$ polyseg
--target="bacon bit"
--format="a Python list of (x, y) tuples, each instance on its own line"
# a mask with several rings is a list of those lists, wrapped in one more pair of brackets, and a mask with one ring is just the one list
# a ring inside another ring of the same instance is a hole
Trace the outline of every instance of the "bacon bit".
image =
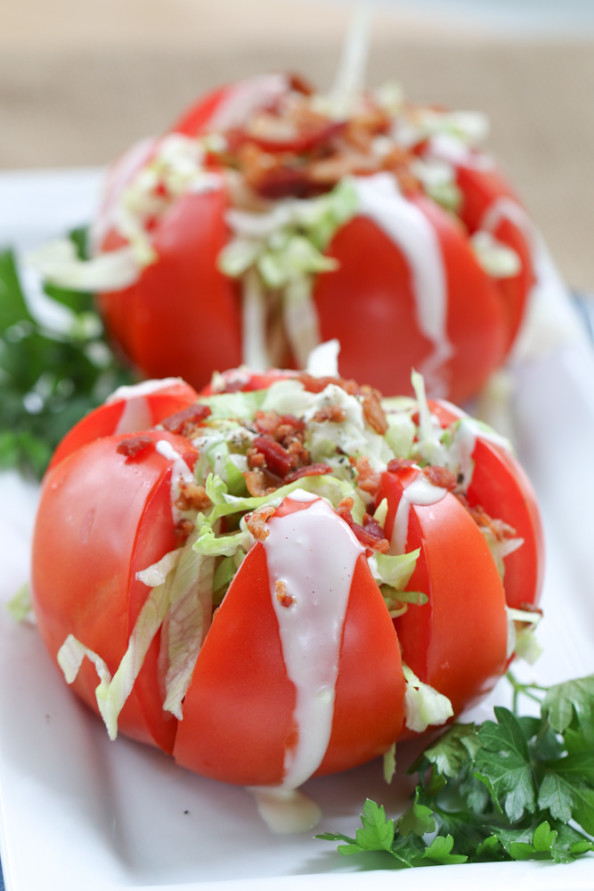
[(195, 431), (211, 413), (210, 407), (201, 403), (196, 403), (173, 414), (161, 422), (162, 426), (171, 433), (181, 435), (187, 438), (191, 438)]
[(306, 391), (316, 394), (321, 392), (327, 387), (332, 384), (338, 386), (350, 395), (357, 395), (363, 392), (362, 388), (354, 381), (335, 376), (323, 376), (317, 377), (305, 372), (301, 372), (295, 376), (295, 379), (301, 383)]
[(376, 494), (380, 484), (381, 474), (373, 469), (367, 457), (361, 456), (355, 461), (355, 467), (357, 474), (357, 486), (362, 490), (372, 495)]
[(275, 508), (271, 506), (265, 506), (245, 516), (245, 523), (248, 529), (254, 538), (259, 541), (264, 541), (270, 532), (266, 524), (275, 511)]
[(320, 409), (313, 415), (313, 420), (320, 423), (328, 422), (335, 423), (342, 423), (345, 421), (346, 417), (345, 411), (338, 404), (333, 404)]
[(385, 413), (381, 404), (381, 398), (378, 390), (364, 388), (365, 392), (362, 405), (364, 417), (368, 424), (380, 435), (384, 435), (388, 429), (388, 424)]
[(470, 506), (464, 495), (460, 494), (455, 494), (458, 499), (468, 511), (473, 519), (479, 527), (490, 530), (498, 542), (517, 537), (517, 532), (513, 527), (502, 520), (493, 518), (479, 505)]
[(309, 476), (322, 475), (329, 473), (332, 473), (332, 468), (327, 464), (320, 462), (306, 465), (288, 474), (284, 480), (285, 484), (291, 483), (301, 478)]
[(245, 472), (243, 474), (249, 494), (254, 497), (261, 497), (272, 493), (283, 485), (283, 480), (275, 476), (265, 469), (256, 468)]
[(277, 600), (283, 607), (288, 608), (292, 606), (295, 602), (295, 597), (287, 592), (287, 586), (285, 581), (281, 579), (275, 581), (275, 595)]
[(180, 510), (184, 511), (192, 509), (199, 511), (203, 511), (207, 509), (211, 506), (211, 501), (206, 492), (205, 487), (193, 482), (181, 480), (179, 484), (180, 491), (174, 505)]
[(414, 461), (410, 459), (400, 458), (394, 458), (389, 461), (387, 467), (388, 472), (398, 474), (398, 472), (404, 469), (414, 468), (418, 468), (418, 464)]
[(150, 446), (154, 445), (154, 440), (148, 436), (139, 435), (133, 437), (127, 438), (119, 442), (116, 448), (117, 452), (125, 456), (127, 460), (133, 460), (144, 453)]
[(175, 537), (178, 542), (178, 545), (183, 545), (193, 530), (195, 525), (187, 518), (183, 518), (179, 520), (174, 528), (174, 533)]
[(263, 455), (266, 467), (274, 474), (282, 478), (293, 469), (293, 461), (291, 456), (285, 447), (268, 435), (259, 435), (254, 440), (249, 452), (251, 454), (255, 451)]
[(292, 91), (300, 93), (306, 96), (311, 96), (314, 92), (314, 88), (300, 73), (290, 73), (288, 76), (288, 80), (289, 86)]
[(275, 411), (264, 412), (260, 410), (255, 412), (255, 426), (259, 433), (270, 435), (277, 441), (284, 445), (298, 437), (303, 438), (306, 426), (305, 421), (291, 414), (286, 414), (280, 415)]
[(363, 525), (356, 523), (353, 518), (351, 513), (354, 502), (352, 498), (345, 498), (339, 504), (336, 511), (341, 518), (347, 523), (358, 540), (369, 552), (376, 552), (385, 553), (389, 548), (389, 542), (384, 536), (384, 530), (372, 516), (365, 514), (363, 521)]
[(446, 489), (449, 491), (453, 491), (457, 485), (457, 479), (453, 472), (443, 466), (439, 466), (428, 466), (423, 469), (423, 473), (428, 480), (435, 486)]
[(311, 162), (308, 171), (308, 178), (311, 183), (328, 188), (333, 186), (342, 179), (350, 175), (370, 175), (378, 170), (378, 160), (371, 155), (363, 153), (347, 146), (341, 152), (320, 160)]

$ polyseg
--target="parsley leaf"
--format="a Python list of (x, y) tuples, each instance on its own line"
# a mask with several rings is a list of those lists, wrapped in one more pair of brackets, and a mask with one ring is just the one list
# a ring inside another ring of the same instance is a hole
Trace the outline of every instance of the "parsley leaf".
[[(565, 864), (594, 850), (594, 675), (545, 688), (519, 684), (509, 675), (514, 691), (514, 709), (495, 707), (493, 719), (481, 725), (454, 723), (418, 757), (408, 770), (419, 777), (409, 808), (398, 818), (387, 817), (384, 807), (367, 799), (355, 838), (329, 832), (317, 837), (344, 843), (337, 846), (340, 854), (359, 855), (382, 851), (389, 856), (380, 863), (398, 868), (455, 863), (513, 860), (546, 860)], [(540, 702), (540, 717), (518, 715), (517, 702), (522, 693)]]
[[(29, 305), (13, 251), (0, 249), (0, 386), (2, 393), (0, 404), (0, 469), (15, 468), (41, 478), (56, 446), (68, 430), (87, 412), (98, 405), (118, 386), (132, 381), (132, 373), (118, 361), (108, 345), (101, 320), (94, 308), (92, 295), (47, 286), (46, 295), (50, 306), (58, 307), (67, 324), (54, 325), (40, 318)], [(85, 241), (83, 229), (70, 235), (81, 253)]]

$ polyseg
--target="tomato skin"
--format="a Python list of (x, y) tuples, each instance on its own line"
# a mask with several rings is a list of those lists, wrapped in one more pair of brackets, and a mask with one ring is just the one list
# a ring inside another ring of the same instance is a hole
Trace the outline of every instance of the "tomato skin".
[[(153, 243), (160, 259), (145, 268), (136, 282), (123, 290), (99, 295), (98, 304), (110, 335), (137, 367), (150, 377), (180, 376), (194, 386), (200, 387), (207, 383), (213, 371), (235, 366), (241, 363), (241, 336), (238, 286), (218, 270), (217, 257), (229, 238), (224, 213), (227, 207), (227, 195), (221, 188), (209, 191), (190, 193), (176, 201), (157, 225)], [(110, 251), (124, 243), (112, 230), (102, 247)]]
[[(69, 633), (103, 657), (111, 673), (115, 672), (127, 647), (129, 635), (149, 589), (135, 578), (136, 572), (151, 565), (177, 545), (171, 513), (171, 463), (151, 447), (132, 461), (115, 449), (127, 436), (100, 438), (71, 453), (48, 473), (43, 485), (32, 545), (32, 596), (40, 633), (53, 659)], [(120, 730), (136, 739), (171, 750), (176, 724), (156, 703), (158, 697), (157, 670), (158, 639), (152, 645), (133, 691), (120, 716)], [(96, 712), (95, 690), (98, 680), (94, 667), (86, 658), (72, 688)], [(168, 440), (191, 465), (197, 454), (187, 441), (161, 430), (144, 434), (153, 441)]]
[[(299, 731), (294, 723), (295, 689), (286, 672), (276, 616), (272, 604), (266, 555), (263, 545), (258, 541), (246, 556), (215, 617), (198, 658), (184, 705), (184, 719), (179, 725), (173, 755), (180, 764), (203, 775), (245, 785), (267, 785), (278, 784), (283, 780), (285, 752), (291, 749)], [(380, 591), (362, 554), (358, 557), (353, 573), (340, 650), (332, 730), (325, 755), (314, 775), (338, 772), (364, 762), (385, 752), (401, 732), (404, 716), (404, 680), (397, 637)], [(286, 498), (275, 513), (280, 516), (307, 508), (307, 504)], [(373, 673), (360, 670), (363, 662), (373, 658), (374, 667)], [(373, 657), (369, 654), (369, 641), (373, 639)]]
[[(506, 332), (505, 355), (511, 349), (524, 319), (527, 307), (526, 296), (530, 291), (535, 281), (532, 255), (534, 234), (527, 215), (510, 185), (494, 166), (483, 169), (461, 163), (456, 167), (456, 180), (461, 190), (462, 200), (460, 215), (470, 233), (478, 232), (487, 222), (490, 213), (496, 214), (494, 225), (489, 224), (489, 229), (498, 241), (512, 249), (518, 256), (520, 263), (519, 271), (515, 275), (493, 280), (506, 315)], [(505, 211), (501, 214), (497, 213), (501, 207)], [(505, 214), (506, 205), (510, 212)]]
[[(329, 247), (328, 254), (338, 261), (339, 268), (318, 278), (314, 296), (318, 310), (322, 341), (336, 336), (341, 344), (340, 365), (343, 376), (369, 380), (386, 395), (412, 394), (410, 379), (412, 368), (422, 369), (436, 348), (420, 328), (417, 319), (417, 300), (408, 263), (401, 249), (369, 218), (357, 216), (339, 230)], [(493, 369), (504, 356), (504, 315), (496, 289), (480, 267), (462, 230), (438, 207), (422, 196), (411, 196), (410, 200), (430, 222), (438, 238), (445, 274), (447, 297), (446, 333), (453, 348), (453, 356), (445, 362), (442, 375), (447, 392), (454, 401), (463, 401), (482, 387)], [(432, 390), (432, 381), (427, 379), (428, 389)]]
[(48, 471), (69, 454), (77, 450), (87, 443), (104, 436), (108, 436), (118, 433), (133, 433), (155, 426), (169, 416), (195, 402), (198, 397), (196, 391), (180, 379), (146, 393), (144, 386), (136, 388), (136, 394), (129, 388), (129, 394), (118, 398), (112, 398), (82, 418), (65, 436), (56, 448), (49, 465)]
[[(99, 296), (99, 305), (112, 338), (137, 368), (150, 377), (179, 373), (198, 389), (208, 383), (212, 372), (242, 363), (241, 283), (225, 277), (217, 268), (217, 257), (229, 238), (223, 218), (227, 203), (221, 192), (217, 198), (194, 194), (178, 198), (156, 225), (154, 243), (159, 259), (143, 271), (134, 286)], [(480, 229), (488, 213), (501, 199), (520, 207), (512, 190), (496, 168), (482, 169), (483, 154), (469, 152), (469, 162), (452, 162), (461, 195), (460, 222), (423, 193), (406, 195), (427, 216), (440, 242), (447, 281), (447, 334), (455, 353), (446, 363), (439, 385), (428, 379), (428, 392), (461, 403), (476, 394), (506, 357), (518, 333), (534, 280), (531, 240), (524, 227), (508, 216), (498, 221), (492, 233), (520, 257), (520, 272), (507, 278), (493, 278), (478, 265), (468, 237)], [(410, 393), (410, 371), (430, 361), (435, 347), (418, 325), (409, 265), (398, 248), (368, 220), (359, 216), (339, 229), (328, 251), (341, 265), (337, 271), (320, 273), (315, 279), (314, 296), (322, 339), (338, 338), (341, 343), (341, 372), (346, 376), (368, 381), (387, 395)], [(344, 121), (278, 142), (249, 132), (250, 113), (275, 108), (290, 87), (290, 77), (269, 75), (229, 84), (208, 93), (181, 115), (169, 132), (193, 138), (224, 129), (229, 142), (248, 142), (272, 154), (284, 151), (304, 152), (309, 140), (322, 140)], [(98, 227), (109, 234), (101, 240), (101, 250), (111, 251), (125, 242), (113, 232), (114, 213), (108, 213)], [(121, 176), (112, 178), (108, 207), (112, 207), (125, 184)], [(276, 364), (295, 365), (294, 357), (288, 351), (275, 353)], [(431, 158), (430, 139), (416, 150), (421, 156)], [(151, 161), (157, 142), (148, 149), (144, 163)], [(206, 162), (212, 170), (219, 162), (214, 154)]]
[(213, 621), (200, 653), (184, 703), (184, 718), (179, 724), (173, 754), (178, 763), (206, 776), (245, 785), (263, 785), (277, 783), (282, 780), (284, 751), (293, 730), (292, 715), (295, 699), (294, 689), (285, 672), (277, 623), (270, 597), (266, 557), (263, 546), (258, 542), (245, 558)]
[[(473, 455), (475, 466), (467, 500), (492, 513), (514, 526), (526, 538), (528, 557), (521, 559), (522, 548), (506, 559), (505, 590), (485, 540), (470, 512), (451, 491), (411, 499), (404, 539), (401, 518), (395, 532), (396, 516), (409, 485), (425, 479), (421, 470), (408, 461), (382, 473), (374, 505), (388, 501), (383, 531), (395, 550), (421, 550), (407, 590), (426, 593), (428, 604), (412, 605), (393, 621), (368, 563), (361, 537), (356, 547), (337, 664), (334, 705), (328, 746), (313, 776), (346, 770), (386, 752), (394, 741), (414, 735), (405, 725), (406, 693), (403, 662), (422, 680), (450, 699), (456, 715), (487, 693), (508, 665), (506, 596), (511, 605), (536, 602), (542, 571), (542, 538), (534, 495), (516, 462), (497, 444), (477, 436)], [(69, 633), (103, 658), (112, 674), (118, 668), (149, 590), (136, 576), (179, 545), (172, 505), (173, 458), (154, 446), (164, 439), (191, 470), (198, 456), (190, 440), (165, 430), (147, 429), (113, 435), (113, 414), (100, 408), (71, 448), (54, 463), (44, 480), (33, 542), (32, 593), (39, 630), (53, 660)], [(299, 729), (295, 715), (296, 688), (287, 671), (271, 589), (265, 532), (244, 557), (204, 639), (183, 704), (182, 721), (163, 711), (163, 670), (158, 632), (118, 721), (121, 732), (170, 753), (179, 764), (212, 779), (253, 786), (281, 784), (288, 752), (296, 745)], [(222, 373), (219, 385), (247, 390), (264, 388), (295, 373), (275, 369), (262, 373), (238, 369)], [(86, 658), (72, 688), (95, 712), (98, 677), (94, 666)], [(194, 402), (195, 391), (178, 381), (159, 391), (163, 400), (149, 406), (155, 417), (173, 400)], [(274, 507), (266, 523), (319, 502), (295, 496)], [(429, 406), (444, 428), (464, 415), (459, 409), (441, 400)], [(324, 522), (344, 524), (344, 517), (325, 506)], [(318, 534), (322, 550), (333, 536)]]
[[(502, 520), (510, 525), (523, 542), (519, 548), (504, 558), (504, 585), (507, 603), (511, 607), (520, 609), (537, 605), (540, 599), (544, 577), (545, 560), (544, 531), (535, 493), (527, 474), (511, 452), (495, 441), (477, 435), (473, 452), (474, 469), (466, 495), (470, 507), (481, 507), (491, 516)], [(429, 404), (433, 413), (445, 428), (465, 414), (462, 410), (443, 401), (434, 401)]]
[[(327, 752), (316, 775), (334, 773), (365, 762), (387, 751), (403, 731), (405, 686), (398, 638), (383, 599), (362, 554), (356, 564), (345, 624), (340, 659), (340, 667), (336, 687), (336, 696), (333, 728)], [(362, 667), (371, 660), (374, 666), (371, 675)], [(368, 729), (374, 727), (374, 739), (370, 738)], [(371, 653), (369, 645), (370, 641), (374, 642)]]
[[(394, 620), (404, 660), (419, 678), (450, 698), (455, 714), (475, 702), (489, 691), (505, 669), (507, 654), (507, 621), (503, 588), (496, 567), (484, 538), (468, 512), (450, 492), (437, 502), (423, 505), (410, 504), (405, 550), (421, 549), (415, 568), (406, 590), (423, 592), (430, 600), (423, 606), (413, 606)], [(386, 535), (391, 538), (397, 509), (406, 487), (422, 475), (420, 471), (406, 470), (383, 473), (377, 500), (388, 499), (388, 511), (385, 527)], [(485, 635), (470, 633), (476, 628), (485, 629)]]

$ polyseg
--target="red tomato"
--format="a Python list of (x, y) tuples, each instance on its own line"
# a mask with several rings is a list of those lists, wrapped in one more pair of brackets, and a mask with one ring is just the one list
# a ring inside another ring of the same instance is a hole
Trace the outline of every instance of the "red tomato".
[[(122, 732), (171, 753), (178, 763), (208, 777), (252, 786), (279, 785), (322, 726), (328, 729), (315, 748), (309, 776), (342, 771), (386, 752), (396, 740), (410, 735), (404, 662), (421, 680), (449, 699), (456, 714), (487, 692), (508, 665), (506, 596), (496, 563), (471, 511), (452, 492), (438, 486), (416, 464), (398, 462), (364, 478), (361, 489), (370, 505), (360, 523), (351, 518), (348, 497), (335, 507), (314, 493), (277, 497), (282, 471), (266, 465), (266, 449), (253, 452), (232, 426), (229, 441), (246, 450), (248, 473), (261, 472), (271, 498), (257, 517), (243, 508), (245, 527), (252, 535), (219, 606), (215, 601), (203, 643), (195, 653), (183, 698), (183, 720), (164, 710), (167, 649), (162, 625), (154, 636), (118, 721)], [(153, 405), (153, 426), (127, 434), (113, 433), (112, 409), (99, 408), (86, 422), (79, 437), (73, 436), (44, 479), (33, 544), (32, 591), (40, 632), (53, 659), (70, 634), (103, 660), (112, 676), (120, 664), (150, 590), (137, 574), (176, 550), (209, 513), (202, 486), (208, 477), (196, 448), (170, 417), (154, 428), (163, 405)], [(495, 518), (500, 499), (506, 522), (516, 525), (529, 542), (529, 556), (505, 573), (508, 600), (516, 605), (523, 585), (525, 601), (537, 601), (542, 545), (534, 496), (514, 461), (479, 437), (473, 452), (475, 467), (467, 501), (478, 499)], [(407, 590), (423, 592), (427, 600), (392, 619), (373, 568), (390, 543), (394, 554), (420, 550)], [(379, 437), (378, 408), (371, 410), (370, 391), (348, 380), (299, 378), (328, 411), (315, 412), (315, 423), (341, 424), (340, 415), (330, 409), (337, 389), (344, 389), (342, 398), (361, 399), (363, 429)], [(276, 449), (314, 461), (303, 449), (305, 417), (258, 411), (246, 429), (264, 438), (278, 428)], [(266, 389), (295, 373), (275, 370), (260, 374), (238, 369), (223, 374), (218, 383), (228, 391)], [(73, 685), (76, 692), (96, 712), (97, 669), (86, 658)], [(196, 397), (195, 416), (201, 441), (210, 429), (220, 436), (217, 416)], [(432, 407), (444, 426), (461, 415), (453, 406), (436, 402)], [(324, 709), (322, 723), (303, 718), (303, 696)], [(323, 645), (308, 643), (295, 660), (293, 644), (324, 628)], [(192, 398), (192, 390), (177, 382), (168, 394), (177, 405)], [(212, 535), (222, 534), (223, 554), (237, 529), (238, 517)], [(180, 487), (178, 474), (195, 466), (201, 475)], [(305, 637), (299, 625), (282, 626), (286, 615), (305, 622)], [(310, 683), (310, 666), (330, 671)], [(386, 500), (387, 513), (381, 522), (372, 514)], [(192, 514), (179, 518), (196, 497)], [(350, 456), (358, 474), (364, 473), (355, 456)]]
[[(342, 372), (380, 388), (385, 394), (410, 393), (410, 368), (436, 367), (426, 376), (429, 393), (461, 402), (476, 394), (506, 357), (518, 333), (534, 279), (530, 231), (516, 220), (523, 214), (516, 197), (496, 169), (481, 169), (482, 154), (469, 151), (476, 163), (451, 162), (462, 200), (457, 213), (443, 211), (419, 183), (410, 188), (411, 162), (418, 159), (413, 146), (408, 159), (404, 148), (394, 176), (404, 176), (403, 197), (423, 214), (437, 242), (436, 262), (445, 281), (444, 307), (432, 306), (421, 312), (419, 308), (428, 297), (425, 285), (416, 282), (408, 251), (364, 211), (338, 228), (326, 252), (337, 261), (339, 269), (314, 276), (312, 298), (322, 339), (340, 339)], [(328, 190), (334, 182), (306, 178), (312, 156), (342, 160), (354, 148), (348, 140), (364, 118), (338, 122), (306, 115), (288, 120), (288, 134), (260, 132), (255, 116), (264, 111), (270, 119), (281, 114), (292, 83), (287, 77), (272, 75), (222, 87), (201, 99), (182, 116), (169, 132), (192, 138), (214, 133), (227, 138), (227, 156), (211, 146), (205, 156), (206, 169), (219, 171), (224, 181), (231, 168), (235, 185), (205, 192), (193, 191), (172, 199), (169, 208), (146, 224), (158, 259), (141, 270), (134, 285), (99, 295), (99, 305), (110, 333), (130, 359), (146, 376), (181, 375), (197, 388), (206, 385), (213, 371), (242, 364), (245, 329), (242, 308), (245, 290), (241, 279), (229, 279), (216, 264), (231, 235), (225, 215), (238, 199), (250, 209), (269, 211), (279, 198), (308, 197)], [(142, 153), (108, 180), (106, 202), (97, 222), (100, 251), (111, 251), (126, 243), (115, 227), (114, 208), (141, 165), (151, 164), (160, 147), (157, 141), (142, 162)], [(518, 273), (497, 279), (480, 267), (469, 237), (484, 228), (517, 254), (520, 267)], [(293, 368), (296, 363), (284, 331), (279, 338), (279, 293), (268, 291), (266, 328), (275, 364)], [(452, 355), (445, 355), (427, 331), (443, 311), (443, 340)], [(391, 121), (381, 109), (373, 136), (387, 137)], [(354, 170), (358, 178), (378, 173), (367, 155)], [(260, 194), (249, 178), (269, 175), (270, 181)], [(417, 152), (430, 159), (431, 141), (422, 141)], [(238, 169), (247, 177), (236, 200)], [(507, 212), (496, 216), (503, 200)]]
[[(32, 573), (33, 600), (41, 635), (53, 658), (70, 633), (102, 657), (113, 675), (126, 651), (129, 637), (148, 590), (136, 577), (136, 573), (157, 561), (178, 543), (172, 518), (171, 495), (172, 462), (150, 446), (133, 458), (117, 451), (118, 444), (135, 439), (125, 436), (100, 438), (77, 449), (50, 470), (44, 481), (33, 542)], [(150, 648), (136, 683), (119, 719), (122, 732), (171, 751), (175, 733), (175, 721), (160, 707), (158, 671), (158, 639)], [(74, 684), (75, 690), (88, 705), (97, 710), (95, 695), (98, 675), (86, 659)], [(142, 437), (152, 442), (167, 439), (191, 467), (197, 454), (188, 441), (162, 431), (146, 431)]]
[[(476, 701), (491, 688), (504, 671), (507, 658), (507, 621), (504, 607), (505, 599), (502, 583), (485, 539), (469, 513), (452, 493), (445, 492), (439, 500), (428, 504), (412, 502), (406, 511), (404, 537), (407, 552), (420, 547), (420, 555), (407, 589), (427, 594), (428, 602), (421, 606), (412, 606), (395, 622), (404, 660), (420, 678), (450, 698), (455, 712)], [(384, 528), (388, 538), (392, 537), (397, 511), (410, 485), (423, 477), (422, 471), (406, 468), (397, 472), (383, 474), (377, 500), (388, 499), (388, 513)], [(470, 633), (477, 626), (489, 631), (483, 636)]]
[[(504, 558), (504, 585), (508, 606), (519, 609), (528, 608), (538, 604), (543, 584), (544, 564), (544, 533), (533, 487), (523, 468), (510, 451), (493, 438), (477, 434), (472, 453), (473, 466), (472, 477), (466, 494), (469, 506), (483, 508), (489, 516), (495, 517), (510, 525), (522, 541), (522, 545)], [(444, 428), (466, 415), (459, 408), (441, 401), (431, 403), (432, 410)]]
[(59, 463), (62, 459), (85, 444), (101, 437), (119, 433), (131, 433), (155, 426), (162, 420), (193, 403), (197, 397), (196, 391), (181, 379), (161, 381), (153, 387), (149, 387), (145, 384), (127, 387), (117, 392), (105, 403), (81, 419), (66, 435), (55, 450), (48, 469)]
[[(226, 194), (221, 190), (189, 194), (176, 202), (156, 228), (154, 239), (159, 261), (146, 267), (137, 281), (121, 292), (100, 294), (99, 306), (111, 334), (134, 363), (150, 377), (180, 375), (196, 387), (207, 383), (213, 371), (237, 365), (241, 362), (241, 334), (238, 286), (218, 270), (217, 258), (228, 237), (224, 214), (227, 204)], [(103, 245), (106, 251), (121, 246), (122, 238), (112, 231)]]
[[(315, 294), (319, 313), (322, 339), (337, 337), (341, 345), (340, 363), (342, 375), (368, 379), (384, 393), (410, 393), (410, 369), (422, 369), (429, 361), (434, 346), (418, 324), (417, 299), (406, 258), (392, 240), (372, 221), (364, 217), (357, 217), (337, 232), (328, 253), (338, 260), (338, 269), (319, 277)], [(452, 357), (446, 360), (440, 374), (453, 401), (462, 401), (480, 389), (504, 355), (504, 309), (493, 281), (484, 274), (471, 250), (465, 233), (449, 219), (446, 213), (421, 195), (410, 199), (430, 222), (439, 241), (444, 260), (448, 303), (446, 333), (453, 349)], [(345, 309), (345, 294), (364, 294), (364, 299), (351, 299)], [(431, 374), (426, 374), (428, 390), (432, 390)], [(386, 360), (386, 356), (397, 356), (397, 363)]]

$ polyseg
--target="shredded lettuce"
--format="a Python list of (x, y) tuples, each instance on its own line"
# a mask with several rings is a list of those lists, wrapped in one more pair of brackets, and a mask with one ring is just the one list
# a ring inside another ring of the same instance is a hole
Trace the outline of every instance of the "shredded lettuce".
[(515, 276), (520, 272), (522, 264), (519, 256), (514, 250), (496, 239), (492, 234), (485, 230), (481, 230), (471, 235), (471, 245), (477, 259), (484, 271), (494, 278), (507, 278)]
[(387, 585), (397, 591), (402, 591), (410, 579), (420, 552), (420, 548), (414, 551), (400, 555), (376, 553), (371, 556), (368, 561), (374, 577), (378, 583)]
[(542, 617), (541, 613), (507, 607), (508, 631), (508, 638), (507, 653), (508, 657), (514, 654), (518, 658), (522, 659), (530, 664), (534, 664), (542, 653), (542, 648), (536, 637), (536, 630)]
[(390, 784), (396, 773), (396, 743), (393, 743), (389, 750), (383, 755), (383, 776), (386, 783)]
[(179, 720), (183, 719), (182, 703), (190, 683), (199, 652), (210, 625), (212, 614), (215, 557), (199, 552), (191, 546), (185, 546), (182, 551), (169, 587), (169, 607), (163, 623), (161, 638), (161, 654), (160, 661), (165, 663), (165, 697), (163, 708), (173, 713)]
[(268, 361), (267, 335), (268, 291), (281, 293), (285, 329), (294, 354), (301, 368), (306, 366), (309, 354), (320, 341), (317, 314), (312, 298), (313, 276), (336, 269), (336, 262), (324, 253), (335, 232), (357, 212), (357, 197), (352, 182), (344, 180), (328, 193), (312, 199), (286, 199), (276, 202), (270, 211), (256, 213), (235, 209), (228, 210), (227, 221), (235, 235), (219, 254), (218, 265), (222, 272), (229, 277), (243, 279), (243, 359), (251, 367), (264, 368)]
[(454, 714), (452, 705), (449, 699), (429, 685), (422, 682), (407, 665), (403, 663), (403, 671), (406, 681), (405, 704), (405, 724), (411, 731), (422, 733), (430, 726), (438, 726), (443, 724)]
[(152, 589), (142, 608), (128, 643), (127, 649), (113, 677), (102, 657), (93, 651), (72, 635), (68, 636), (58, 652), (57, 659), (67, 682), (72, 683), (75, 679), (86, 656), (94, 665), (100, 680), (95, 692), (98, 707), (107, 729), (109, 738), (113, 740), (117, 737), (117, 726), (120, 713), (133, 688), (151, 643), (163, 621), (167, 604), (165, 584)]
[(15, 621), (19, 623), (24, 622), (35, 623), (35, 615), (33, 609), (31, 595), (30, 584), (26, 583), (21, 586), (13, 597), (6, 603), (6, 609)]

